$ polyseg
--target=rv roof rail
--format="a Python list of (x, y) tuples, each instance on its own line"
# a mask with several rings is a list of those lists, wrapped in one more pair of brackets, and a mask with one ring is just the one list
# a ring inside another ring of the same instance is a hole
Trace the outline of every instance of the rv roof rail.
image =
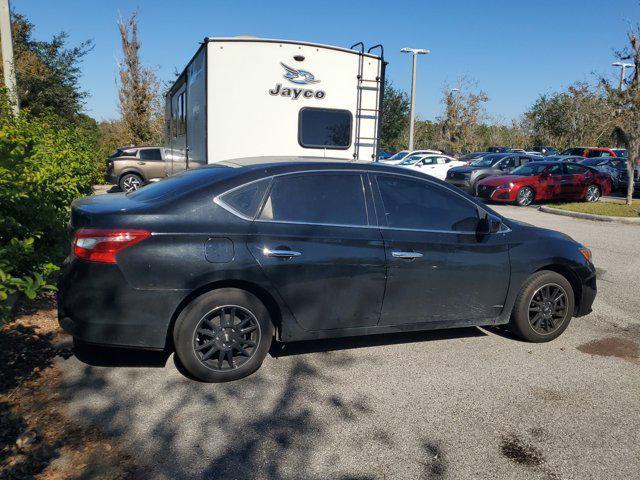
[(380, 50), (380, 58), (384, 58), (384, 49), (382, 44), (378, 44), (371, 47), (367, 50), (367, 53), (372, 53), (373, 50), (378, 49)]
[(356, 46), (357, 48), (359, 45), (360, 49), (360, 53), (364, 53), (364, 49), (365, 47), (363, 43), (364, 42), (358, 42), (356, 43), (349, 48), (352, 50), (354, 50)]

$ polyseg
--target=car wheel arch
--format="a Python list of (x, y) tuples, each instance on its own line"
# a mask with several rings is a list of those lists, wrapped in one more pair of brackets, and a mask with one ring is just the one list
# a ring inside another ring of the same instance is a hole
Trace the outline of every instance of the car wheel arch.
[(182, 299), (176, 308), (172, 316), (168, 326), (165, 344), (165, 350), (174, 351), (173, 340), (173, 331), (177, 320), (183, 310), (192, 302), (197, 298), (206, 293), (223, 288), (233, 288), (251, 293), (257, 297), (264, 305), (269, 313), (270, 318), (276, 330), (276, 338), (280, 339), (282, 323), (282, 311), (280, 306), (272, 294), (258, 285), (244, 280), (222, 280), (203, 285), (192, 291)]
[(119, 174), (118, 179), (118, 184), (124, 176), (128, 174), (135, 174), (139, 176), (142, 180), (142, 181), (146, 183), (148, 181), (147, 180), (144, 174), (139, 170), (135, 168), (129, 168), (124, 170)]

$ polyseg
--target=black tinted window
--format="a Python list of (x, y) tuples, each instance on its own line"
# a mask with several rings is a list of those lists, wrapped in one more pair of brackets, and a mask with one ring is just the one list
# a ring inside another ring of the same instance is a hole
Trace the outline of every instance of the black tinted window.
[(220, 196), (220, 200), (227, 206), (245, 216), (253, 218), (261, 204), (262, 200), (270, 182), (269, 178), (257, 182), (251, 183), (226, 193)]
[(567, 174), (582, 174), (586, 173), (587, 169), (584, 167), (580, 165), (574, 164), (567, 164), (566, 166)]
[(233, 169), (228, 167), (220, 166), (211, 166), (204, 168), (200, 168), (192, 170), (188, 170), (161, 180), (157, 182), (151, 183), (137, 190), (127, 194), (127, 197), (140, 201), (155, 201), (166, 198), (173, 197), (177, 197), (183, 194), (187, 194), (196, 189), (212, 183), (226, 175), (233, 173)]
[(139, 151), (139, 158), (142, 160), (162, 160), (161, 153), (159, 149), (144, 149)]
[(274, 179), (272, 188), (260, 215), (261, 219), (280, 221), (346, 225), (367, 225), (367, 219), (363, 183), (360, 175), (353, 173), (316, 173), (278, 177)]
[(304, 108), (300, 110), (299, 119), (299, 142), (303, 147), (316, 148), (339, 149), (345, 149), (349, 147), (351, 143), (352, 117), (350, 112), (346, 110), (327, 109), (317, 108)]
[(378, 184), (384, 207), (388, 226), (394, 228), (408, 228), (449, 231), (476, 231), (478, 224), (478, 212), (475, 206), (454, 193), (433, 185), (421, 181), (389, 175), (379, 175)]

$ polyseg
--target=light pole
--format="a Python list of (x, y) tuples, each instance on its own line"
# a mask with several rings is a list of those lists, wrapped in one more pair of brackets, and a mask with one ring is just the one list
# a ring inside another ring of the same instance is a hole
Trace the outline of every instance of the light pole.
[(619, 90), (622, 91), (626, 68), (630, 68), (635, 66), (633, 63), (615, 62), (611, 64), (613, 66), (622, 68), (620, 70)]
[(12, 34), (10, 18), (9, 0), (0, 0), (0, 36), (3, 70), (5, 84), (14, 116), (18, 114), (18, 100), (14, 61)]
[(422, 54), (429, 54), (431, 51), (423, 49), (406, 48), (402, 48), (400, 52), (407, 53), (412, 53), (412, 80), (411, 87), (410, 110), (409, 142), (408, 148), (411, 152), (413, 149), (414, 126), (415, 116), (414, 111), (415, 99), (416, 77), (416, 73), (417, 55)]

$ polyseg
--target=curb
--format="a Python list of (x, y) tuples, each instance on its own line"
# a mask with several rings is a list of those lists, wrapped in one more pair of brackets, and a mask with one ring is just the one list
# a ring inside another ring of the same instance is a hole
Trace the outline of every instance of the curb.
[(598, 215), (591, 214), (558, 209), (544, 206), (541, 206), (537, 209), (542, 212), (558, 215), (595, 221), (621, 223), (625, 224), (640, 225), (640, 218), (628, 217), (618, 217)]

